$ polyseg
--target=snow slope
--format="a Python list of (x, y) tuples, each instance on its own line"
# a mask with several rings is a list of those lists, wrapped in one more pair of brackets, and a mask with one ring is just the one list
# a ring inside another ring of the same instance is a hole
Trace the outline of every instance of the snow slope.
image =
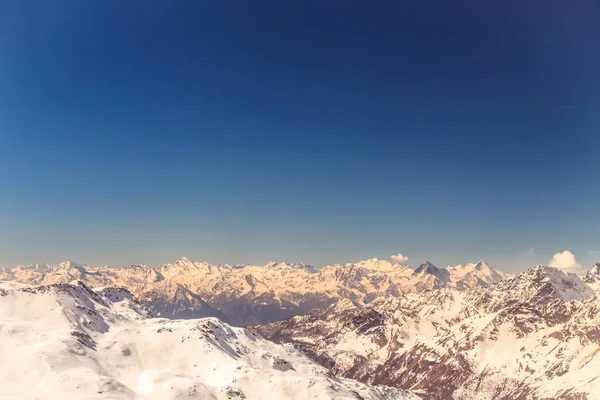
[(149, 318), (150, 314), (127, 290), (109, 287), (92, 290), (80, 282), (76, 284), (60, 284), (26, 287), (3, 282), (0, 286), (0, 398), (83, 399), (357, 399), (412, 399), (417, 397), (404, 390), (370, 386), (346, 379), (338, 379), (289, 345), (277, 345), (241, 328), (233, 328), (215, 318), (175, 320)]

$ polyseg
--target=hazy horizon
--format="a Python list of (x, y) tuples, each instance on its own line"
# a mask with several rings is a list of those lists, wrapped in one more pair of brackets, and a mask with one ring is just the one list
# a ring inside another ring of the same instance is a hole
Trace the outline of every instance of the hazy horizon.
[[(37, 262), (19, 263), (12, 265), (0, 265), (0, 267), (7, 267), (12, 268), (20, 265), (25, 266), (39, 264), (45, 264), (50, 266), (65, 262), (73, 262), (77, 264), (86, 265), (90, 267), (106, 267), (123, 268), (132, 265), (137, 265), (142, 264), (156, 267), (175, 262), (183, 258), (193, 262), (206, 262), (210, 264), (231, 265), (231, 266), (242, 265), (263, 266), (270, 262), (303, 263), (319, 268), (337, 264), (343, 265), (349, 263), (355, 263), (372, 259), (387, 261), (391, 263), (415, 268), (425, 262), (430, 262), (438, 268), (445, 268), (459, 265), (476, 264), (481, 261), (485, 261), (492, 268), (500, 271), (513, 274), (532, 268), (538, 265), (549, 265), (565, 270), (566, 272), (583, 273), (600, 261), (594, 261), (586, 263), (567, 250), (556, 253), (549, 259), (540, 262), (534, 261), (543, 258), (535, 253), (535, 249), (529, 249), (523, 259), (513, 264), (505, 264), (508, 268), (499, 266), (485, 258), (454, 263), (437, 263), (427, 258), (416, 260), (400, 253), (387, 257), (370, 257), (361, 259), (340, 261), (320, 265), (300, 260), (267, 259), (267, 261), (249, 262), (233, 262), (211, 261), (199, 258), (193, 258), (183, 255), (158, 263), (149, 263), (135, 262), (124, 264), (92, 263), (82, 260), (66, 259), (58, 261), (48, 262)], [(529, 260), (530, 264), (525, 265)]]

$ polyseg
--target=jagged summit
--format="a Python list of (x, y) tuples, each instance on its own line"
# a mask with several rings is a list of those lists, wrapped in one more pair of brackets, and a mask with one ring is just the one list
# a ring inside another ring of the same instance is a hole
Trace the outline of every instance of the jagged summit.
[(490, 268), (489, 264), (484, 260), (480, 260), (476, 263), (475, 268), (475, 269), (479, 271), (486, 270)]
[(599, 275), (600, 277), (600, 263), (596, 263), (595, 265), (591, 267), (591, 268), (588, 272), (594, 275)]
[(591, 267), (582, 278), (583, 282), (584, 282), (594, 290), (598, 290), (600, 287), (600, 263), (597, 263)]
[(425, 261), (416, 268), (414, 272), (415, 275), (418, 274), (424, 273), (435, 274), (441, 270), (438, 268), (430, 262), (429, 261)]
[(168, 264), (166, 265), (185, 266), (189, 266), (195, 264), (195, 263), (184, 256), (183, 256), (179, 258), (172, 264)]
[(416, 268), (413, 272), (412, 276), (418, 276), (425, 277), (429, 274), (439, 280), (434, 287), (441, 287), (445, 284), (451, 281), (450, 272), (446, 269), (442, 269), (438, 268), (429, 261), (425, 261)]

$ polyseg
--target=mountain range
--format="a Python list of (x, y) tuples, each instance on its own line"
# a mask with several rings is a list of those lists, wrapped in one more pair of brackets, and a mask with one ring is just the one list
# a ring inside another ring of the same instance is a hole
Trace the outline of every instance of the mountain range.
[(183, 257), (174, 262), (156, 267), (144, 265), (134, 265), (124, 268), (92, 267), (68, 261), (53, 266), (41, 265), (20, 266), (0, 272), (0, 280), (8, 280), (38, 285), (81, 281), (92, 287), (114, 286), (126, 288), (157, 316), (172, 318), (195, 318), (213, 316), (238, 326), (262, 324), (281, 320), (305, 313), (313, 309), (326, 307), (341, 299), (347, 299), (366, 304), (381, 296), (398, 297), (408, 293), (441, 288), (454, 288), (458, 290), (488, 286), (501, 280), (506, 275), (493, 269), (485, 261), (441, 269), (426, 261), (415, 269), (375, 258), (342, 265), (338, 264), (317, 269), (307, 264), (299, 263), (271, 262), (263, 266), (234, 266), (191, 261)]
[[(52, 392), (64, 394), (61, 398), (150, 398), (261, 399), (268, 389), (274, 398), (371, 399), (600, 399), (600, 299), (595, 291), (600, 285), (600, 263), (581, 276), (542, 264), (512, 276), (493, 269), (484, 261), (439, 269), (427, 261), (414, 268), (377, 259), (317, 268), (303, 263), (271, 262), (263, 266), (210, 264), (182, 259), (161, 266), (133, 265), (125, 268), (93, 267), (68, 261), (52, 266), (37, 264), (0, 270), (0, 348), (8, 359), (0, 373), (0, 395), (42, 396)], [(29, 379), (23, 386), (17, 383), (23, 374)]]

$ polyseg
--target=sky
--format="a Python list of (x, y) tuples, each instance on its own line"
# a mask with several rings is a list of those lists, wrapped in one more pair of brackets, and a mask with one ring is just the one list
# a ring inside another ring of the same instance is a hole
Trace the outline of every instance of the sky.
[(570, 251), (584, 267), (600, 261), (600, 161), (600, 4), (596, 0), (456, 1), (318, 1), (286, 2), (270, 0), (192, 1), (0, 1), (0, 266), (69, 260), (95, 265), (162, 264), (182, 256), (210, 262), (259, 264), (271, 260), (304, 261), (318, 266), (402, 253), (413, 266), (427, 259), (440, 267), (486, 259), (493, 267), (512, 272), (550, 261), (555, 253)]

